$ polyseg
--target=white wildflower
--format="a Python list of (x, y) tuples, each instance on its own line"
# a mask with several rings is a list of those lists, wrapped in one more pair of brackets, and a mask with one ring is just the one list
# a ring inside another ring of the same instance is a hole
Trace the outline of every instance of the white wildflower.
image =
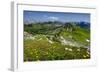
[(65, 50), (68, 50), (68, 48), (65, 48)]
[(47, 40), (50, 41), (48, 42), (52, 44), (53, 42), (51, 40)]
[(86, 55), (83, 55), (84, 58), (86, 58)]
[(88, 52), (87, 50), (87, 54), (91, 54)]
[(77, 51), (80, 51), (80, 49), (77, 49)]
[(87, 42), (90, 42), (90, 40), (86, 39)]
[(72, 51), (72, 49), (69, 49), (69, 51)]

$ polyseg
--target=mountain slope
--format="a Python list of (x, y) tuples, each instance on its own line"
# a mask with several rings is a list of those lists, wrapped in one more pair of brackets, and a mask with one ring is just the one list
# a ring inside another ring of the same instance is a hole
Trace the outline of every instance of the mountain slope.
[(24, 48), (25, 46), (24, 50), (25, 54), (24, 60), (26, 61), (30, 61), (45, 60), (56, 60), (77, 59), (86, 59), (90, 58), (89, 45), (90, 47), (90, 31), (86, 29), (88, 28), (83, 28), (80, 26), (74, 23), (64, 23), (66, 24), (57, 22), (56, 23), (52, 22), (47, 23), (47, 22), (45, 23), (37, 23), (30, 25), (32, 26), (28, 25), (25, 25), (24, 30), (25, 34), (26, 33), (28, 34), (24, 35)]

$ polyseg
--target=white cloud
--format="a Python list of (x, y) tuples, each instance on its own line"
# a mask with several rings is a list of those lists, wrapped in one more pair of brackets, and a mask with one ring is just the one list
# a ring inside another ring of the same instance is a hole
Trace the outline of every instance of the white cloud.
[(56, 21), (60, 18), (53, 16), (47, 17), (51, 20)]
[(51, 21), (58, 21), (59, 19), (59, 18), (55, 16), (51, 16), (43, 15), (43, 17)]

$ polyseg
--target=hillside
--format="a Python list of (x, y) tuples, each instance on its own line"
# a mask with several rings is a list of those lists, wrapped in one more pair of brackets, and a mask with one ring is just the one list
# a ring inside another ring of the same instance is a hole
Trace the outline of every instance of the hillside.
[(36, 23), (28, 24), (24, 26), (24, 51), (25, 55), (24, 57), (24, 61), (33, 61), (42, 60), (40, 61), (49, 60), (61, 60), (78, 59), (89, 59), (90, 57), (90, 50), (89, 52), (90, 48), (89, 49), (90, 45), (90, 34), (89, 23), (84, 22), (84, 23), (82, 22), (78, 23), (80, 22), (75, 23), (77, 22), (69, 22), (65, 23), (54, 21), (56, 22), (50, 22)]

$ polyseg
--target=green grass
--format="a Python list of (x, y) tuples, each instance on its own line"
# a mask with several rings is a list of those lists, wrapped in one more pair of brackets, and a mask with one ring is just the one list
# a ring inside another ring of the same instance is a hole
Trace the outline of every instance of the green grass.
[[(28, 33), (27, 35), (31, 34), (32, 36), (30, 37), (35, 37), (35, 39), (26, 39), (24, 36), (24, 60), (25, 62), (30, 61), (46, 61), (51, 60), (49, 61), (54, 60), (66, 60), (83, 59), (89, 59), (90, 57), (90, 51), (84, 46), (89, 46), (90, 44), (91, 43), (86, 41), (87, 39), (90, 40), (90, 31), (86, 29), (74, 25), (74, 26), (69, 24), (69, 26), (60, 26), (60, 27), (53, 25), (49, 25), (36, 24), (29, 26), (25, 25), (24, 30), (24, 31)], [(79, 47), (78, 46), (74, 46), (66, 44), (67, 45), (62, 44), (61, 40), (61, 36), (66, 40), (70, 41), (71, 43), (75, 42), (80, 45), (84, 45)], [(52, 41), (52, 43), (49, 42)], [(69, 27), (71, 28), (68, 28)]]
[[(31, 39), (24, 40), (24, 61), (40, 61), (55, 60), (63, 60), (78, 59), (86, 59), (90, 58), (90, 52), (88, 52), (86, 48), (84, 48), (80, 47), (80, 48), (67, 45), (61, 45), (60, 43), (56, 42), (55, 42), (52, 44), (49, 43), (46, 39), (46, 38), (41, 35), (42, 39), (40, 40), (39, 41), (40, 34), (39, 37), (34, 40), (29, 40)], [(68, 50), (65, 50), (65, 48), (68, 48)], [(70, 49), (72, 50), (69, 50)]]

